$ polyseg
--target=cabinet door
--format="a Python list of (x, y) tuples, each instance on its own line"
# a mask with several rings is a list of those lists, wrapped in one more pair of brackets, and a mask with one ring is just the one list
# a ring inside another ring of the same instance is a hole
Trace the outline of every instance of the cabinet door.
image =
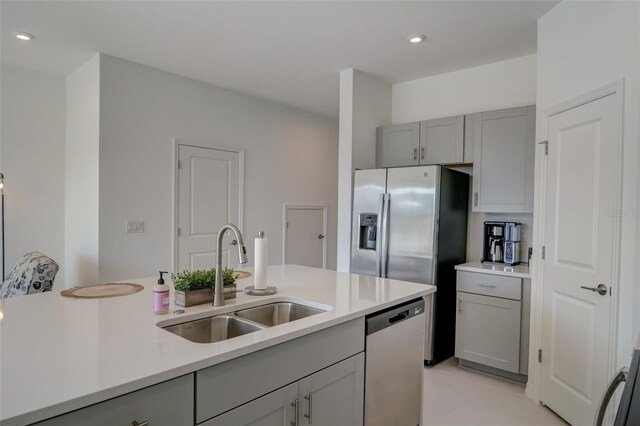
[(376, 163), (378, 167), (391, 167), (419, 165), (419, 148), (420, 140), (419, 135), (420, 127), (419, 122), (411, 123), (380, 127), (377, 131), (377, 144)]
[(420, 122), (420, 165), (452, 164), (463, 163), (464, 157), (464, 116), (451, 117), (424, 121)]
[(194, 409), (194, 384), (193, 373), (112, 399), (66, 414), (38, 423), (41, 426), (78, 426), (91, 425), (99, 426), (132, 425), (134, 421), (143, 424), (147, 421), (149, 425), (160, 426), (193, 425)]
[(474, 124), (473, 211), (486, 212), (532, 212), (533, 204), (533, 175), (535, 144), (535, 106), (531, 106), (479, 113), (475, 115)]
[(288, 426), (293, 424), (297, 424), (296, 416), (296, 404), (302, 404), (298, 400), (298, 384), (294, 383), (285, 387), (270, 393), (238, 407), (201, 424), (204, 426), (227, 426), (231, 425), (238, 426), (258, 425), (271, 426)]
[(304, 379), (299, 382), (299, 398), (301, 402), (300, 411), (300, 425), (311, 424), (315, 426), (354, 425), (363, 425), (364, 389), (364, 352), (354, 356), (316, 373)]
[(456, 343), (455, 356), (462, 359), (493, 367), (515, 373), (519, 373), (521, 308), (521, 302), (494, 297), (458, 292), (456, 327)]

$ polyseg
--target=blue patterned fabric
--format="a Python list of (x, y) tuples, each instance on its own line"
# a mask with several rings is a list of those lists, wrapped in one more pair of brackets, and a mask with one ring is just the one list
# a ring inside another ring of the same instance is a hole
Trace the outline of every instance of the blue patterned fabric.
[(0, 298), (8, 298), (21, 295), (51, 291), (55, 277), (59, 269), (59, 265), (49, 257), (39, 252), (32, 252), (26, 254), (19, 259), (0, 288)]

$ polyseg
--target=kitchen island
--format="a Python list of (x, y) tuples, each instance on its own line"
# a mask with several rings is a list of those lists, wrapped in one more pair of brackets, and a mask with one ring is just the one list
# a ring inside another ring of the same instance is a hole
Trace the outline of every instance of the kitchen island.
[[(186, 308), (184, 314), (176, 314), (172, 293), (170, 314), (153, 315), (151, 287), (156, 283), (155, 277), (127, 281), (144, 285), (144, 291), (127, 296), (103, 299), (74, 299), (62, 297), (58, 292), (37, 294), (0, 301), (0, 425), (31, 424), (72, 412), (79, 413), (149, 390), (158, 390), (158, 398), (168, 397), (156, 403), (173, 408), (183, 397), (192, 412), (188, 424), (218, 424), (213, 417), (237, 404), (232, 400), (248, 390), (254, 392), (278, 386), (279, 380), (291, 382), (290, 378), (280, 378), (277, 361), (298, 360), (287, 365), (296, 367), (301, 378), (313, 369), (324, 369), (346, 355), (361, 353), (364, 347), (364, 316), (435, 292), (435, 287), (373, 277), (289, 265), (269, 267), (269, 283), (278, 287), (278, 293), (272, 296), (258, 297), (240, 294), (234, 299), (226, 300), (223, 307), (215, 308), (208, 304)], [(326, 311), (315, 315), (214, 343), (194, 343), (159, 327), (232, 312), (274, 302), (296, 302)], [(183, 390), (174, 401), (170, 393), (158, 387), (174, 381)], [(251, 375), (266, 375), (254, 383), (236, 383), (234, 376), (252, 381)], [(253, 284), (252, 278), (238, 281), (239, 288)], [(123, 400), (113, 407), (131, 406), (132, 400)], [(292, 389), (281, 387), (283, 395)], [(207, 377), (217, 380), (207, 384)], [(96, 412), (86, 412), (95, 418)], [(140, 423), (145, 419), (130, 420)]]

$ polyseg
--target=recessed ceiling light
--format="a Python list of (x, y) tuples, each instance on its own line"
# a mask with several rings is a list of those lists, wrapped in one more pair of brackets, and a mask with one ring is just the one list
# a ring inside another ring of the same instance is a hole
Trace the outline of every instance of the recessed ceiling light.
[(408, 37), (409, 42), (414, 44), (419, 43), (425, 40), (427, 36), (423, 35), (412, 35)]
[(17, 39), (21, 41), (31, 41), (35, 39), (35, 38), (36, 37), (31, 34), (24, 32), (16, 32), (14, 34)]

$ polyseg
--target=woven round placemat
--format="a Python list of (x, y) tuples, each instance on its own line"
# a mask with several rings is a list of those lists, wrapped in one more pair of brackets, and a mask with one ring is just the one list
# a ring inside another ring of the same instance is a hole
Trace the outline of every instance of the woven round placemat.
[(90, 299), (106, 298), (124, 296), (136, 293), (142, 291), (144, 287), (141, 285), (133, 283), (106, 283), (106, 284), (83, 286), (79, 286), (64, 290), (60, 294), (64, 297)]

